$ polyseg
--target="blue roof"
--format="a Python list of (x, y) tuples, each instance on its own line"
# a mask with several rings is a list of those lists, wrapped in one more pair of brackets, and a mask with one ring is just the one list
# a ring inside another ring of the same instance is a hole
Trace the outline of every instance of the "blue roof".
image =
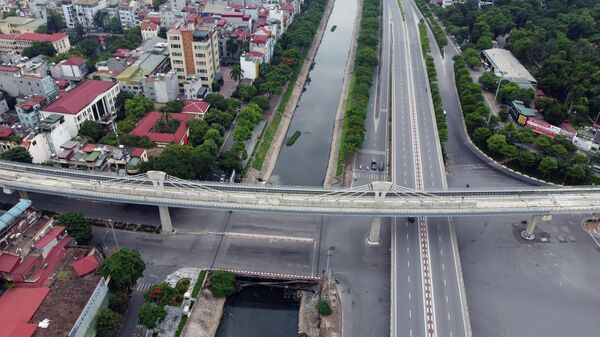
[(6, 227), (10, 224), (17, 218), (26, 210), (31, 206), (32, 202), (26, 199), (21, 199), (18, 203), (0, 217), (0, 231)]

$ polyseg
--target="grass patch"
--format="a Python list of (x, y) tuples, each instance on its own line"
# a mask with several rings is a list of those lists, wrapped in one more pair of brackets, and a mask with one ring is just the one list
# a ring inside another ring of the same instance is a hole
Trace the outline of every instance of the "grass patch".
[(176, 331), (175, 333), (175, 337), (179, 337), (180, 336), (185, 325), (188, 319), (188, 316), (184, 315), (182, 315), (182, 316)]
[(293, 145), (301, 135), (302, 133), (300, 131), (296, 130), (292, 136), (287, 140), (286, 145), (289, 146)]
[(330, 306), (325, 300), (321, 299), (319, 299), (315, 305), (318, 311), (321, 316), (328, 316), (332, 314), (332, 310)]
[(197, 296), (201, 288), (205, 278), (206, 278), (207, 272), (206, 270), (202, 270), (199, 275), (197, 280), (192, 290), (191, 298), (197, 298)]

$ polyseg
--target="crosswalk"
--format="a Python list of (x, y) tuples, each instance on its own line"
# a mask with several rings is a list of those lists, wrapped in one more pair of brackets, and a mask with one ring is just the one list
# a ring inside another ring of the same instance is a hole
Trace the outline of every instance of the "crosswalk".
[(450, 165), (449, 164), (448, 169), (450, 173), (455, 172), (469, 171), (486, 168), (490, 166), (487, 164), (479, 163), (481, 164), (468, 164)]
[(146, 336), (146, 329), (143, 325), (139, 324), (138, 323), (135, 327), (133, 332), (131, 336), (134, 337), (142, 337)]
[(370, 180), (374, 181), (381, 180), (384, 178), (384, 172), (363, 171), (359, 171), (355, 170), (354, 177), (357, 179), (366, 180)]
[(152, 284), (153, 283), (145, 282), (139, 282), (136, 286), (135, 290), (133, 291), (138, 292), (145, 294)]

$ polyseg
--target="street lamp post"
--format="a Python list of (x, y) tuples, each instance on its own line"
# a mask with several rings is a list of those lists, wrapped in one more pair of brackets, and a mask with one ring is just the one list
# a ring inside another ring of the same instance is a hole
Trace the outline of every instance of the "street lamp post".
[(495, 93), (494, 100), (493, 100), (490, 113), (488, 114), (488, 118), (486, 124), (486, 126), (489, 126), (489, 121), (490, 123), (492, 113), (494, 113), (494, 106), (496, 103), (497, 98), (499, 91), (500, 86), (502, 82), (504, 79), (502, 76), (506, 75), (506, 72), (504, 71), (500, 71), (501, 76), (500, 79), (498, 80), (497, 87)]

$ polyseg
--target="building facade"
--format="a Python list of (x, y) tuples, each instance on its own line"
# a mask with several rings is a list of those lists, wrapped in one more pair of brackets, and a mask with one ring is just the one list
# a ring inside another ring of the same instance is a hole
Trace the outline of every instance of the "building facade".
[(165, 103), (168, 101), (176, 99), (179, 94), (179, 84), (176, 72), (173, 70), (167, 73), (158, 73), (148, 77), (145, 77), (142, 81), (142, 90), (145, 97), (157, 103)]

